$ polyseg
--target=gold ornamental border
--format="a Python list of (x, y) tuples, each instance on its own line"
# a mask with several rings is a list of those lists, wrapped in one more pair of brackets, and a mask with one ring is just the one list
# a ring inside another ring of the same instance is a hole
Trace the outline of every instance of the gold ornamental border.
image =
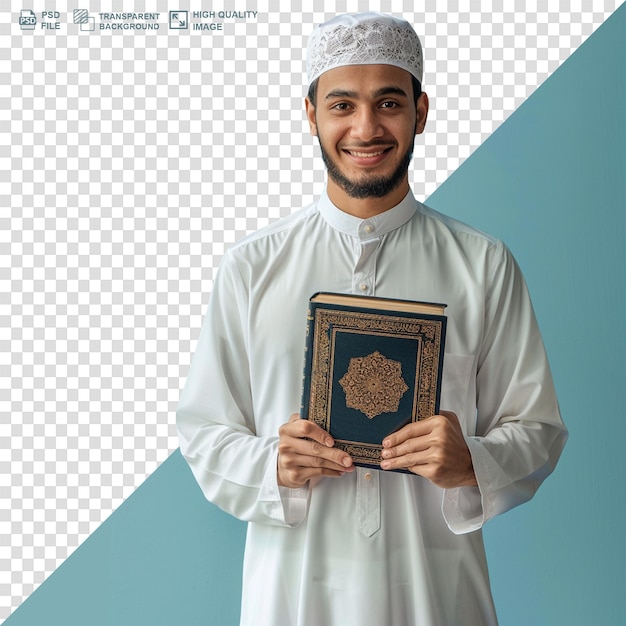
[[(347, 332), (413, 339), (418, 342), (417, 371), (415, 375), (413, 405), (411, 422), (431, 416), (435, 413), (443, 322), (439, 319), (417, 318), (371, 312), (345, 311), (318, 307), (314, 314), (314, 338), (309, 411), (309, 418), (325, 430), (330, 431), (330, 420), (335, 339), (337, 332)], [(336, 445), (350, 454), (357, 463), (380, 464), (382, 446), (363, 442), (336, 441)]]

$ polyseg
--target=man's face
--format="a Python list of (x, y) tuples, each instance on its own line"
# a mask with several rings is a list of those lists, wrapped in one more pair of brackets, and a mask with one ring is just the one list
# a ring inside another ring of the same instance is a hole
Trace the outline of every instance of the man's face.
[(323, 157), (329, 173), (329, 186), (336, 185), (350, 198), (382, 198), (401, 186), (408, 188), (408, 167), (412, 154), (415, 134), (423, 132), (428, 106), (427, 98), (424, 93), (415, 106), (411, 75), (403, 69), (388, 65), (362, 65), (336, 68), (323, 73), (319, 78), (315, 108), (307, 99), (307, 114), (313, 134), (318, 136)]

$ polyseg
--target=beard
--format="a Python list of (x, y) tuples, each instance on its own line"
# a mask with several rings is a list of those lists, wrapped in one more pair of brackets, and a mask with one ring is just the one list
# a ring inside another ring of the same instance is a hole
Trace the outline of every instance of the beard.
[(361, 180), (351, 180), (342, 173), (337, 164), (330, 156), (328, 152), (324, 147), (322, 140), (318, 134), (318, 138), (323, 160), (325, 164), (330, 178), (349, 196), (356, 199), (373, 198), (382, 198), (397, 188), (403, 180), (413, 155), (413, 146), (411, 145), (402, 157), (395, 170), (388, 176), (375, 176)]

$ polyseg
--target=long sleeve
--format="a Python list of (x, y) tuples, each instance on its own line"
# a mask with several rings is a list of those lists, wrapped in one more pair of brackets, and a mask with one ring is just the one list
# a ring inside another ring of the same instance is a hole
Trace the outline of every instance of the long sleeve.
[(254, 405), (251, 390), (246, 317), (248, 306), (248, 295), (232, 259), (228, 254), (224, 259), (217, 276), (192, 363), (177, 409), (177, 425), (181, 449), (207, 499), (239, 519), (273, 525), (293, 526), (302, 520), (306, 511), (307, 489), (291, 490), (278, 487), (276, 473), (278, 431), (273, 435), (258, 435), (254, 419)]
[(478, 358), (476, 376), (476, 428), (474, 434), (466, 437), (479, 487), (448, 490), (444, 497), (443, 512), (449, 527), (456, 533), (470, 532), (479, 528), (489, 519), (530, 499), (543, 481), (553, 471), (567, 438), (567, 432), (562, 422), (547, 358), (525, 283), (521, 273), (509, 251), (500, 242), (492, 248), (493, 262), (487, 288), (482, 345)]

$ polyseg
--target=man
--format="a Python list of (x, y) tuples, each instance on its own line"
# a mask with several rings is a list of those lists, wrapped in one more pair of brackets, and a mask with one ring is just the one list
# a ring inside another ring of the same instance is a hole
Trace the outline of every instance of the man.
[[(543, 479), (552, 471), (566, 440), (546, 356), (522, 276), (509, 252), (500, 242), (417, 203), (409, 189), (408, 170), (415, 136), (424, 132), (429, 101), (422, 89), (421, 42), (407, 21), (370, 13), (340, 16), (316, 28), (307, 49), (310, 87), (305, 109), (312, 134), (318, 137), (329, 176), (326, 191), (316, 203), (250, 236), (229, 250), (218, 273), (197, 350), (177, 412), (181, 448), (208, 500), (249, 523), (243, 574), (242, 624), (293, 625), (496, 625), (480, 528), (487, 520), (531, 498)], [(440, 415), (407, 426), (386, 438), (380, 471), (355, 468), (349, 456), (333, 446), (333, 438), (310, 422), (298, 419), (308, 298), (318, 290), (447, 303), (448, 322)], [(407, 467), (412, 474), (385, 471)]]

